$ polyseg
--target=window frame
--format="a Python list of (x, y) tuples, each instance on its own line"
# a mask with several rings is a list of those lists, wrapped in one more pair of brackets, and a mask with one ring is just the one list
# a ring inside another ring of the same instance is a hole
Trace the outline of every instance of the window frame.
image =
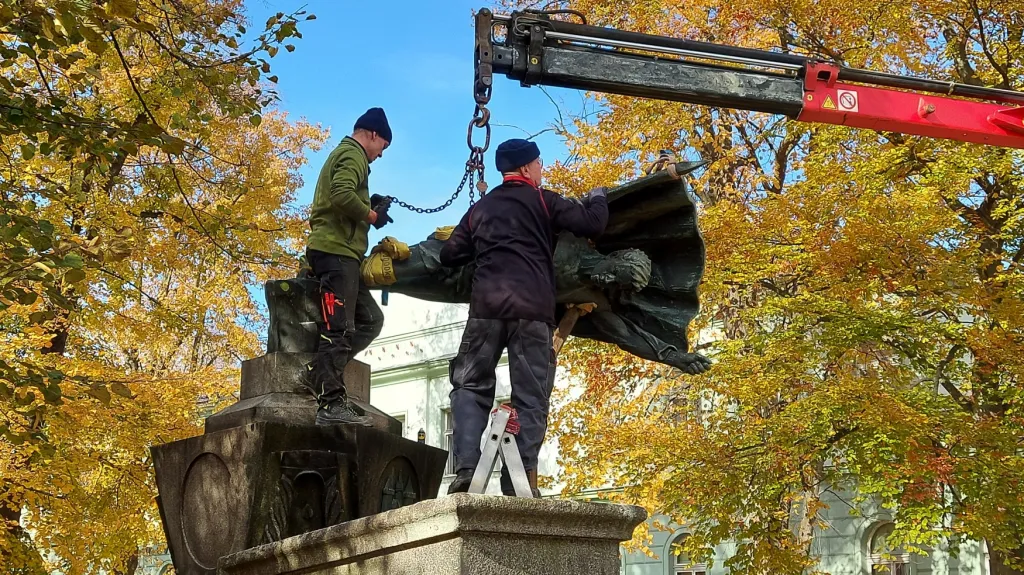
[[(888, 529), (888, 533), (884, 537), (891, 533), (895, 523), (886, 521), (878, 524), (873, 527), (867, 540), (868, 571), (870, 575), (912, 575), (914, 571), (910, 553), (905, 551), (899, 553), (889, 552), (890, 558), (885, 557), (886, 552), (879, 553), (875, 551), (876, 547), (876, 539), (884, 531)], [(877, 567), (886, 567), (885, 571), (875, 568)], [(888, 549), (888, 543), (883, 541), (883, 545)]]
[(455, 469), (454, 452), (452, 443), (453, 437), (453, 416), (451, 406), (442, 409), (444, 419), (443, 444), (444, 448), (447, 452), (447, 457), (443, 477), (451, 477), (455, 475)]
[(675, 554), (673, 548), (678, 545), (680, 546), (691, 533), (685, 532), (677, 535), (671, 539), (667, 547), (668, 551), (668, 575), (708, 575), (709, 571), (709, 566), (705, 563), (680, 563), (681, 558), (690, 559), (685, 553)]

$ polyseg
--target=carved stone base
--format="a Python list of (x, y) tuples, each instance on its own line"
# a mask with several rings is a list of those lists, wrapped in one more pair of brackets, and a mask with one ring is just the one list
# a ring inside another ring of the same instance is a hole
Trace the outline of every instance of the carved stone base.
[(459, 494), (419, 503), (393, 511), (309, 533), (227, 556), (219, 562), (224, 575), (330, 574), (335, 575), (579, 575), (618, 575), (620, 571), (619, 543), (632, 537), (633, 529), (647, 517), (640, 507), (569, 501)]
[(175, 570), (180, 575), (209, 575), (215, 573), (219, 558), (245, 549), (436, 497), (440, 484), (447, 452), (376, 429), (350, 425), (323, 426), (257, 422), (158, 446), (152, 448), (159, 492), (158, 504)]

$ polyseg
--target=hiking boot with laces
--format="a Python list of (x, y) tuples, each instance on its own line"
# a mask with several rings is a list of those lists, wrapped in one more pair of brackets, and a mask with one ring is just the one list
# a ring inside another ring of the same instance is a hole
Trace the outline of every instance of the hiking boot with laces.
[(315, 425), (356, 424), (366, 426), (371, 426), (371, 418), (357, 413), (347, 401), (342, 400), (333, 402), (319, 408), (316, 415)]

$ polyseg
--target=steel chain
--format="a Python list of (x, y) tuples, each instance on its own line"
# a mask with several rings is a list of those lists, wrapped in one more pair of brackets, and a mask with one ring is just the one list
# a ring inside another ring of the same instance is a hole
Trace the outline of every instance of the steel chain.
[[(486, 106), (489, 96), (489, 90), (486, 95), (479, 98), (472, 118), (469, 123), (467, 130), (467, 144), (470, 150), (470, 154), (466, 164), (466, 169), (461, 181), (454, 193), (444, 204), (434, 208), (420, 208), (407, 203), (392, 196), (387, 196), (391, 201), (401, 207), (420, 214), (430, 214), (439, 212), (450, 206), (463, 191), (467, 183), (469, 184), (469, 202), (471, 207), (475, 202), (475, 192), (479, 191), (481, 199), (487, 190), (487, 185), (484, 177), (485, 173), (484, 156), (489, 146), (491, 134), (490, 113)], [(473, 140), (473, 127), (483, 129), (485, 138), (482, 146), (475, 146)], [(476, 184), (474, 191), (474, 180)]]

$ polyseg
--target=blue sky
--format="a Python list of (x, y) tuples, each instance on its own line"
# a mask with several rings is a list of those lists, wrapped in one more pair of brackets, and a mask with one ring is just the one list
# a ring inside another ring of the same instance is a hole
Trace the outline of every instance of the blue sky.
[[(297, 201), (307, 207), (323, 160), (342, 137), (350, 133), (354, 120), (369, 107), (380, 106), (385, 110), (394, 134), (391, 147), (371, 165), (370, 192), (394, 196), (418, 206), (435, 207), (449, 198), (461, 180), (467, 156), (466, 128), (475, 106), (472, 93), (474, 33), (472, 11), (489, 5), (487, 1), (441, 0), (436, 2), (317, 0), (248, 0), (247, 6), (253, 28), (261, 27), (269, 16), (279, 11), (287, 13), (304, 7), (317, 18), (301, 24), (295, 52), (280, 51), (271, 61), (273, 74), (279, 76), (280, 107), (293, 118), (303, 118), (331, 129), (330, 141), (322, 151), (309, 155), (310, 164), (301, 171), (305, 182)], [(501, 179), (493, 166), (493, 151), (503, 139), (534, 134), (550, 127), (557, 115), (556, 107), (539, 87), (524, 88), (504, 76), (496, 76), (490, 109), (494, 126), (487, 158), (487, 181), (492, 187)], [(371, 229), (371, 246), (386, 234), (411, 244), (423, 239), (438, 226), (456, 224), (468, 207), (467, 189), (452, 206), (436, 215), (420, 215), (395, 206), (390, 210), (395, 222), (378, 231)], [(546, 163), (565, 156), (566, 150), (560, 137), (548, 132), (536, 137)], [(583, 94), (579, 91), (544, 88), (568, 111), (580, 109)]]

